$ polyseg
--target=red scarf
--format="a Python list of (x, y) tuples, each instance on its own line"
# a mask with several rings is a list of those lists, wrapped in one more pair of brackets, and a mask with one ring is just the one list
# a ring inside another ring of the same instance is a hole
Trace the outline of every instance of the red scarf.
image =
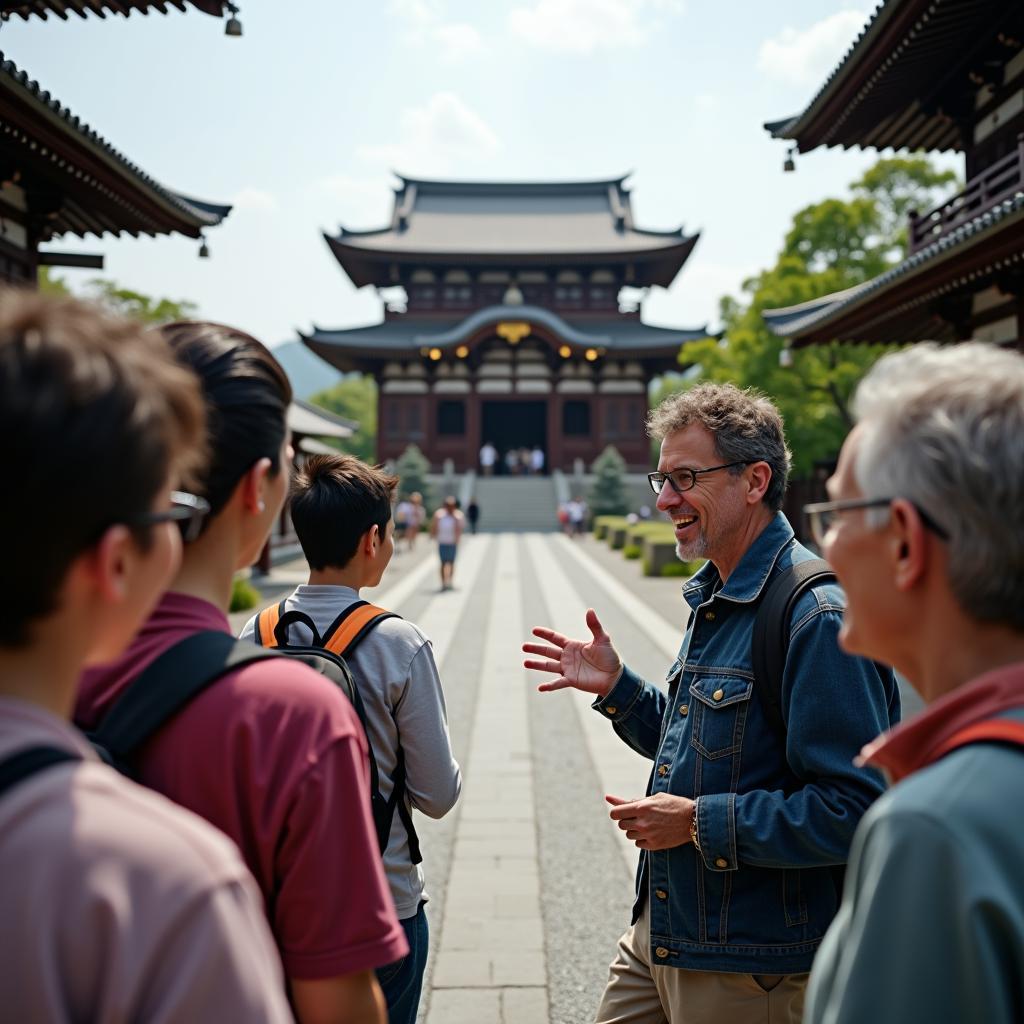
[(894, 783), (937, 760), (965, 738), (957, 735), (983, 721), (1017, 708), (1024, 708), (1024, 661), (993, 670), (943, 696), (915, 718), (888, 731), (863, 748), (857, 762), (885, 770)]

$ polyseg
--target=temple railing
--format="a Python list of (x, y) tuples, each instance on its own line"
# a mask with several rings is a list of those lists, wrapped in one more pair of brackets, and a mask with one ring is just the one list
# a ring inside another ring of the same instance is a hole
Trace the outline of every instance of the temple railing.
[(922, 215), (912, 210), (909, 216), (909, 250), (911, 254), (937, 240), (1019, 192), (1024, 191), (1024, 134), (1022, 134), (1014, 151), (987, 167), (973, 178), (962, 192)]

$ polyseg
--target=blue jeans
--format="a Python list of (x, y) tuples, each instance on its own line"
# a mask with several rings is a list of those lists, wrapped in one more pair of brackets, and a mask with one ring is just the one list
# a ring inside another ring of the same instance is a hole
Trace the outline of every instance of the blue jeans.
[(428, 925), (422, 901), (416, 914), (400, 922), (405, 932), (410, 951), (408, 956), (375, 971), (387, 1003), (389, 1024), (415, 1024), (417, 1014), (428, 950)]

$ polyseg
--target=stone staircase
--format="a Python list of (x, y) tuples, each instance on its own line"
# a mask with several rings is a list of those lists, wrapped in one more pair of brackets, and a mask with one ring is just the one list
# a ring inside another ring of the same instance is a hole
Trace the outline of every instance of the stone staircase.
[(479, 526), (481, 532), (509, 531), (514, 532), (546, 532), (558, 530), (556, 493), (553, 481), (550, 477), (477, 477), (474, 490), (481, 511)]

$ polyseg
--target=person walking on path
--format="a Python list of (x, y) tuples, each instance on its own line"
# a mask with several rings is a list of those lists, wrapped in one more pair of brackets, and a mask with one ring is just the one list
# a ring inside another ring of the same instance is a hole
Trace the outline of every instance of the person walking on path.
[(416, 539), (421, 529), (426, 516), (426, 511), (421, 493), (417, 491), (410, 495), (406, 503), (406, 510), (404, 536), (408, 550), (413, 551)]
[[(368, 736), (379, 774), (379, 791), (383, 800), (390, 801), (398, 784), (403, 805), (393, 817), (383, 857), (392, 898), (410, 948), (409, 955), (377, 971), (387, 1003), (389, 1024), (415, 1024), (428, 948), (425, 881), (414, 839), (406, 825), (413, 807), (437, 820), (453, 809), (461, 791), (461, 773), (452, 753), (442, 688), (429, 639), (412, 623), (394, 615), (377, 623), (345, 657), (366, 710)], [(398, 480), (348, 454), (310, 456), (299, 471), (291, 491), (291, 517), (310, 570), (309, 580), (284, 600), (284, 615), (293, 611), (307, 615), (325, 641), (334, 623), (361, 602), (360, 589), (378, 585), (394, 551), (391, 503)], [(317, 643), (310, 630), (300, 622), (291, 625), (292, 643)], [(253, 616), (242, 630), (241, 639), (254, 639), (258, 616)]]
[[(382, 866), (370, 804), (366, 740), (355, 712), (342, 693), (297, 659), (267, 658), (227, 672), (192, 699), (147, 742), (133, 764), (140, 781), (203, 816), (235, 841), (259, 884), (287, 977), (292, 1004), (300, 1024), (323, 1021), (384, 1024), (387, 1009), (374, 970), (405, 957), (409, 947), (394, 909)], [(160, 656), (185, 639), (203, 632), (230, 633), (227, 615), (234, 573), (255, 559), (279, 513), (287, 491), (292, 454), (285, 421), (292, 391), (281, 367), (260, 342), (233, 328), (203, 322), (181, 322), (160, 328), (179, 360), (200, 378), (208, 411), (210, 464), (202, 479), (201, 496), (211, 507), (200, 534), (186, 545), (181, 570), (127, 651), (119, 660), (86, 673), (80, 683), (75, 719), (86, 731), (97, 728), (128, 686)]]
[(667, 691), (642, 680), (624, 664), (594, 610), (587, 611), (588, 641), (573, 640), (543, 627), (532, 631), (543, 643), (525, 643), (526, 667), (555, 676), (538, 687), (544, 692), (570, 687), (595, 695), (594, 708), (628, 745), (655, 763), (647, 792), (641, 799), (608, 794), (612, 820), (641, 851), (631, 926), (622, 937), (597, 1014), (597, 1022), (630, 1021), (645, 1024), (775, 1024), (799, 1021), (812, 957), (839, 904), (835, 868), (846, 860), (856, 824), (883, 787), (875, 772), (851, 763), (862, 744), (899, 718), (899, 694), (892, 673), (838, 650), (843, 594), (834, 583), (819, 583), (795, 601), (781, 685), (781, 721), (777, 726), (755, 692), (752, 641), (755, 614), (767, 586), (790, 566), (811, 558), (780, 511), (790, 460), (778, 411), (767, 399), (728, 385), (706, 384), (668, 399), (651, 414), (648, 431), (662, 443), (657, 473), (649, 474), (659, 509), (674, 523), (679, 559), (709, 559), (682, 591), (692, 613), (677, 658), (666, 674)]
[(545, 464), (545, 454), (542, 448), (535, 444), (529, 455), (529, 464), (532, 475), (543, 475)]
[(477, 532), (477, 528), (480, 517), (480, 507), (475, 495), (471, 499), (466, 511), (466, 518), (469, 524), (470, 532), (475, 535)]
[(291, 1019), (280, 965), (256, 886), (231, 842), (205, 821), (106, 767), (69, 720), (81, 668), (120, 654), (178, 567), (182, 553), (179, 523), (191, 523), (201, 509), (192, 496), (171, 490), (195, 471), (203, 430), (203, 406), (198, 387), (155, 334), (77, 301), (10, 292), (0, 298), (0, 432), (5, 439), (5, 466), (18, 494), (0, 507), (2, 535), (17, 539), (5, 553), (3, 613), (0, 617), (0, 982), (1, 1016), (11, 1022), (87, 1021), (95, 1024), (152, 1021), (288, 1023)]
[(846, 650), (891, 663), (913, 683), (928, 706), (920, 715), (868, 745), (863, 762), (886, 772), (894, 787), (865, 814), (854, 839), (842, 906), (814, 961), (805, 1019), (811, 1024), (936, 1024), (971, 1021), (1011, 1024), (1024, 1016), (1024, 507), (1024, 357), (977, 342), (944, 348), (925, 343), (880, 360), (860, 384), (853, 404), (857, 423), (845, 443), (828, 489), (833, 501), (807, 507), (817, 537), (849, 595), (840, 640)]
[(437, 540), (440, 561), (441, 591), (452, 589), (454, 565), (457, 552), (457, 547), (462, 535), (464, 523), (464, 515), (458, 510), (455, 497), (450, 495), (445, 498), (444, 503), (433, 515), (430, 528), (431, 536)]
[(498, 458), (498, 452), (492, 443), (488, 441), (480, 448), (479, 459), (484, 476), (492, 476), (494, 472), (494, 468)]

